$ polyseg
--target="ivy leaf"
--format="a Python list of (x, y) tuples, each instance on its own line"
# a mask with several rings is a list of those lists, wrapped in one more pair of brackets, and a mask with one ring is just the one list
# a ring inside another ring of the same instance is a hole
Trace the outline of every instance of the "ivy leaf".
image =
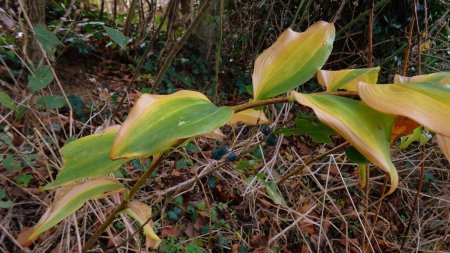
[(20, 163), (15, 160), (12, 154), (7, 154), (3, 161), (3, 164), (6, 170), (11, 171), (12, 171), (16, 172), (21, 170), (21, 168)]
[(0, 105), (3, 105), (9, 109), (15, 111), (16, 107), (15, 103), (14, 102), (10, 96), (6, 93), (2, 91), (0, 91)]
[(295, 120), (296, 126), (295, 128), (284, 128), (277, 131), (278, 133), (282, 133), (288, 137), (294, 135), (301, 134), (305, 134), (312, 138), (315, 142), (322, 143), (331, 143), (330, 136), (337, 133), (332, 129), (326, 125), (317, 120), (317, 118), (308, 115), (302, 114), (298, 114)]
[(130, 39), (129, 37), (124, 36), (122, 32), (114, 28), (109, 28), (111, 27), (104, 26), (104, 28), (110, 39), (120, 46), (120, 47), (124, 49), (128, 43)]
[(346, 154), (349, 159), (353, 162), (359, 165), (368, 164), (369, 162), (366, 157), (363, 156), (355, 147), (351, 146), (350, 147), (346, 149)]
[(45, 27), (40, 25), (34, 27), (34, 30), (35, 36), (37, 40), (43, 47), (47, 54), (52, 54), (54, 49), (61, 43), (57, 36), (51, 32)]
[(58, 109), (63, 107), (67, 105), (66, 101), (63, 97), (57, 96), (48, 95), (44, 95), (36, 101), (37, 104), (48, 109)]
[(46, 65), (44, 65), (39, 68), (35, 70), (33, 74), (28, 76), (28, 78), (29, 86), (32, 92), (35, 92), (40, 90), (46, 87), (53, 81), (54, 77), (50, 66)]

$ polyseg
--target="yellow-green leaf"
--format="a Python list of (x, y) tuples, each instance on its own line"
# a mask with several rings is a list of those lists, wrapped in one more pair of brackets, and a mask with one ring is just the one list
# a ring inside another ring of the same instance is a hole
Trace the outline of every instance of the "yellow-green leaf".
[(317, 73), (317, 77), (319, 84), (326, 87), (328, 91), (336, 91), (339, 89), (343, 89), (351, 91), (357, 91), (358, 87), (358, 83), (361, 81), (368, 83), (376, 84), (378, 79), (378, 74), (380, 70), (380, 66), (375, 68), (348, 69), (338, 71), (320, 70)]
[(207, 133), (212, 131), (224, 125), (232, 116), (234, 111), (227, 107), (218, 107), (213, 104), (201, 93), (192, 91), (179, 91), (170, 95), (156, 95), (144, 94), (140, 97), (131, 110), (127, 119), (120, 129), (116, 139), (113, 144), (110, 156), (113, 159), (143, 157), (166, 151), (180, 139), (186, 138)]
[(324, 64), (330, 55), (335, 35), (335, 29), (333, 24), (321, 21), (319, 21), (310, 26), (306, 31), (301, 33), (295, 32), (289, 28), (282, 33), (273, 45), (264, 51), (256, 60), (252, 77), (254, 97), (255, 100), (261, 100), (282, 94), (304, 83), (314, 76), (314, 75)]
[(128, 207), (125, 211), (126, 215), (127, 214), (138, 222), (140, 226), (144, 225), (143, 230), (146, 237), (146, 245), (147, 249), (157, 249), (161, 243), (161, 239), (157, 236), (153, 229), (152, 214), (151, 207), (141, 202), (137, 201), (133, 201), (128, 203)]
[(42, 187), (43, 190), (49, 190), (69, 183), (80, 179), (105, 176), (116, 170), (130, 159), (125, 159), (113, 161), (109, 157), (109, 155), (113, 142), (117, 135), (120, 126), (114, 126), (107, 129), (102, 133), (95, 134), (84, 137), (71, 142), (64, 146), (61, 150), (63, 155), (64, 163), (62, 168), (54, 181), (46, 186)]
[(101, 198), (118, 190), (123, 189), (123, 185), (114, 179), (110, 178), (99, 178), (88, 181), (73, 184), (65, 186), (57, 190), (53, 203), (49, 207), (40, 220), (34, 227), (34, 229), (28, 240), (30, 244), (41, 234), (56, 225), (70, 215), (83, 206), (83, 204), (89, 200)]
[[(395, 75), (394, 79), (394, 83), (400, 84), (405, 83), (427, 82), (431, 82), (443, 84), (450, 84), (450, 72), (438, 72), (434, 73), (425, 75), (420, 75), (409, 77), (399, 75)], [(402, 116), (398, 116), (395, 120), (391, 140), (394, 140), (400, 137), (407, 135), (412, 135), (413, 131), (420, 125), (412, 119)]]
[(388, 193), (392, 193), (398, 185), (398, 175), (396, 169), (391, 160), (390, 147), (390, 135), (393, 122), (393, 116), (387, 115), (374, 110), (363, 103), (352, 99), (330, 95), (322, 94), (303, 94), (294, 92), (294, 96), (299, 103), (313, 109), (320, 121), (332, 128), (343, 137), (371, 162), (390, 175), (391, 187)]
[(409, 77), (399, 75), (395, 75), (394, 79), (394, 83), (398, 84), (403, 83), (408, 83), (427, 82), (431, 82), (445, 84), (450, 84), (450, 72), (435, 72), (437, 73), (433, 73), (424, 75), (420, 75)]
[(437, 140), (438, 140), (438, 144), (444, 154), (449, 162), (450, 162), (450, 137), (439, 134), (436, 134)]
[(268, 195), (272, 201), (276, 204), (283, 206), (287, 206), (287, 204), (284, 198), (278, 188), (277, 184), (274, 182), (265, 182), (265, 188)]
[(239, 122), (246, 123), (244, 124), (250, 125), (265, 124), (269, 124), (270, 122), (266, 116), (265, 115), (263, 111), (259, 110), (252, 109), (248, 109), (237, 113), (233, 115), (228, 124), (235, 124)]
[(400, 84), (378, 85), (367, 84), (361, 82), (359, 86), (359, 94), (363, 101), (371, 107), (382, 112), (394, 115), (399, 115), (410, 118), (437, 133), (440, 133), (446, 136), (450, 136), (450, 84), (426, 83), (410, 83)]

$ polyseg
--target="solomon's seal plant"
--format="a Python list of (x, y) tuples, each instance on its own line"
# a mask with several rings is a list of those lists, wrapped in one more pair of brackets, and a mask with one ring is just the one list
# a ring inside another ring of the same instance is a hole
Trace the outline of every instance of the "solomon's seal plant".
[[(201, 135), (223, 137), (219, 127), (240, 122), (251, 125), (263, 124), (262, 130), (272, 144), (277, 144), (277, 139), (266, 124), (270, 122), (262, 111), (254, 108), (276, 103), (296, 102), (301, 106), (310, 107), (322, 123), (333, 129), (373, 164), (386, 173), (389, 179), (390, 187), (387, 194), (394, 193), (399, 179), (391, 157), (391, 144), (395, 139), (409, 134), (421, 125), (436, 134), (439, 145), (450, 160), (450, 71), (412, 77), (396, 76), (394, 84), (377, 84), (379, 67), (373, 68), (334, 70), (321, 70), (331, 52), (335, 34), (334, 24), (319, 21), (300, 34), (289, 29), (282, 33), (274, 44), (263, 52), (256, 60), (253, 73), (253, 100), (236, 106), (216, 106), (204, 95), (199, 92), (184, 90), (167, 95), (144, 94), (137, 100), (123, 124), (111, 127), (102, 132), (81, 138), (66, 145), (60, 150), (64, 157), (64, 164), (55, 180), (41, 189), (48, 190), (56, 189), (55, 198), (28, 238), (29, 245), (41, 234), (69, 216), (89, 200), (103, 197), (113, 193), (121, 192), (122, 201), (84, 246), (84, 251), (89, 250), (100, 235), (121, 212), (125, 213), (142, 225), (148, 248), (156, 249), (161, 241), (153, 230), (151, 220), (151, 208), (144, 203), (134, 200), (135, 193), (164, 159), (169, 150), (180, 145), (190, 138)], [(152, 164), (129, 190), (118, 181), (107, 176), (132, 159), (152, 157)], [(326, 91), (312, 94), (299, 93), (293, 90), (315, 76)], [(236, 154), (222, 148), (214, 150), (213, 159), (226, 159), (233, 161), (237, 159)], [(275, 183), (268, 188), (279, 195)]]

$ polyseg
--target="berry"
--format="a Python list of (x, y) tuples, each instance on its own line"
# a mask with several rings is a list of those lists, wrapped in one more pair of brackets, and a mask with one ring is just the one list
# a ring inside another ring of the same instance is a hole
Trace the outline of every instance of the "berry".
[(272, 134), (269, 134), (266, 139), (266, 141), (267, 145), (272, 146), (278, 145), (277, 144), (278, 140), (276, 136)]
[(266, 135), (266, 136), (271, 134), (271, 130), (269, 126), (267, 125), (262, 125), (260, 129), (263, 134)]
[(224, 155), (228, 153), (229, 151), (228, 147), (222, 146), (223, 147), (219, 147), (219, 149), (222, 155)]
[(236, 161), (237, 159), (237, 154), (233, 152), (230, 152), (227, 157), (228, 160), (231, 161)]
[(214, 148), (211, 152), (211, 158), (215, 160), (220, 160), (224, 154), (223, 155), (221, 151), (220, 153), (220, 150), (216, 148)]

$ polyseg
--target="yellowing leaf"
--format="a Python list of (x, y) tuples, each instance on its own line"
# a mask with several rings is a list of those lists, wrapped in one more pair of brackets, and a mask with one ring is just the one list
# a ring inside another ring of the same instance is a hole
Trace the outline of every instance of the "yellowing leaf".
[(444, 154), (449, 162), (450, 162), (450, 137), (439, 134), (436, 134), (437, 140), (438, 140), (438, 144)]
[(413, 76), (411, 77), (402, 76), (397, 74), (394, 78), (394, 83), (398, 84), (405, 83), (429, 82), (445, 84), (450, 84), (450, 72), (437, 72), (430, 74)]
[(450, 136), (450, 84), (424, 83), (411, 83), (401, 84), (379, 85), (366, 84), (361, 82), (359, 86), (359, 94), (362, 100), (371, 107), (382, 112), (394, 115), (399, 115), (410, 118), (437, 133)]
[(203, 134), (201, 136), (212, 139), (219, 140), (223, 139), (227, 137), (220, 129), (221, 128), (218, 128), (211, 132)]
[(84, 137), (71, 142), (64, 146), (61, 150), (64, 160), (64, 164), (56, 178), (53, 182), (41, 188), (44, 190), (54, 189), (54, 188), (85, 178), (89, 178), (106, 176), (117, 169), (130, 159), (125, 159), (114, 161), (109, 158), (109, 155), (113, 142), (117, 135), (120, 126), (115, 126), (108, 128), (102, 133), (95, 134)]
[(314, 75), (324, 64), (330, 55), (335, 35), (335, 29), (333, 24), (321, 21), (319, 21), (310, 26), (306, 31), (301, 33), (295, 32), (289, 28), (282, 33), (273, 45), (264, 51), (256, 60), (252, 77), (254, 97), (255, 100), (261, 100), (282, 94), (304, 83), (314, 76)]
[(416, 128), (420, 126), (417, 122), (409, 118), (401, 116), (397, 116), (394, 120), (394, 125), (392, 129), (391, 137), (391, 141), (395, 140), (398, 138), (403, 136), (412, 134)]
[(53, 202), (41, 218), (39, 222), (34, 226), (34, 230), (28, 239), (29, 244), (41, 234), (57, 224), (75, 211), (82, 207), (83, 204), (89, 200), (101, 198), (118, 190), (123, 189), (123, 186), (117, 180), (110, 178), (100, 178), (69, 185), (63, 187), (57, 190), (55, 197)]
[(140, 226), (144, 225), (143, 227), (144, 233), (146, 237), (146, 245), (147, 249), (157, 249), (161, 243), (161, 239), (156, 234), (153, 229), (152, 214), (151, 207), (141, 202), (137, 201), (133, 201), (128, 203), (128, 207), (125, 211), (126, 215), (127, 214), (138, 222)]
[(218, 107), (211, 103), (203, 94), (192, 91), (179, 91), (170, 95), (157, 95), (143, 94), (138, 100), (131, 110), (127, 119), (123, 124), (113, 144), (110, 156), (113, 160), (124, 158), (144, 157), (165, 151), (181, 139), (203, 134), (213, 131), (228, 122), (234, 112), (229, 107)]
[(398, 177), (396, 169), (391, 160), (390, 149), (390, 135), (393, 122), (393, 117), (374, 110), (363, 103), (352, 99), (330, 95), (322, 94), (304, 94), (293, 92), (298, 103), (312, 108), (320, 121), (332, 128), (343, 137), (370, 161), (389, 174), (391, 182), (391, 187), (388, 193), (392, 193), (398, 185)]
[(250, 125), (265, 124), (269, 124), (270, 122), (265, 115), (263, 111), (259, 110), (252, 109), (248, 109), (237, 113), (233, 115), (229, 122), (226, 124), (236, 124), (237, 122), (241, 122)]
[[(410, 77), (403, 76), (399, 75), (395, 75), (394, 79), (394, 83), (400, 84), (403, 83), (429, 82), (433, 82), (437, 83), (446, 84), (450, 83), (450, 72), (438, 72), (434, 73), (425, 75), (421, 75)], [(415, 129), (420, 125), (413, 120), (409, 118), (401, 116), (397, 116), (395, 120), (391, 140), (395, 140), (399, 137), (412, 134)]]
[(317, 73), (317, 77), (319, 84), (326, 87), (328, 91), (336, 91), (339, 89), (343, 89), (351, 91), (358, 91), (358, 82), (362, 81), (367, 83), (376, 84), (378, 79), (378, 74), (380, 70), (380, 66), (375, 68), (348, 69), (336, 71), (320, 70)]

